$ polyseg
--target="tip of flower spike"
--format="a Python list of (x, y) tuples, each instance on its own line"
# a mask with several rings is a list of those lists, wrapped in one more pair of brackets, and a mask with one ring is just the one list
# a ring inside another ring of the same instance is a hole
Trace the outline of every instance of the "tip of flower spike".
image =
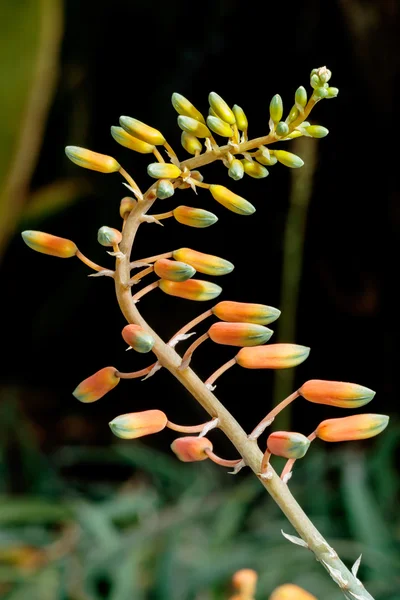
[(26, 230), (21, 233), (23, 240), (27, 246), (36, 251), (45, 254), (62, 258), (69, 258), (75, 256), (78, 250), (77, 246), (70, 240), (42, 232), (30, 230)]
[(84, 403), (90, 403), (99, 399), (112, 389), (119, 383), (120, 379), (117, 374), (117, 370), (113, 367), (105, 367), (80, 383), (73, 392), (73, 395), (80, 401)]
[(148, 435), (157, 433), (161, 431), (166, 427), (167, 421), (167, 416), (161, 410), (147, 410), (142, 412), (130, 413), (121, 415), (113, 419), (109, 424), (110, 428), (114, 435), (122, 439), (134, 439)]

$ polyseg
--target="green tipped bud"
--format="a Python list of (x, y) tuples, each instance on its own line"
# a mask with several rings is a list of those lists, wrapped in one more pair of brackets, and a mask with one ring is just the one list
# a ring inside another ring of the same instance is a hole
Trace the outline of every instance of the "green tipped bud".
[(339, 89), (335, 87), (328, 87), (327, 90), (328, 94), (327, 94), (326, 98), (329, 99), (337, 97), (339, 93)]
[(286, 136), (289, 132), (289, 127), (286, 122), (282, 122), (282, 121), (276, 125), (276, 129), (275, 130), (276, 134), (282, 137)]
[(263, 165), (270, 166), (272, 166), (278, 162), (277, 158), (272, 154), (270, 152), (265, 146), (260, 146), (256, 158), (257, 161)]
[(304, 161), (298, 156), (292, 153), (286, 151), (280, 150), (274, 150), (273, 153), (279, 162), (286, 166), (290, 168), (299, 168), (304, 165)]
[(175, 191), (174, 185), (172, 184), (170, 180), (166, 179), (160, 179), (157, 184), (156, 188), (156, 192), (157, 198), (162, 199), (166, 199), (174, 195)]
[(312, 125), (305, 128), (306, 132), (312, 137), (315, 138), (323, 138), (327, 136), (329, 132), (330, 131), (326, 128), (322, 126), (314, 125)]
[(254, 213), (256, 209), (252, 204), (243, 198), (236, 194), (235, 194), (225, 187), (224, 186), (212, 184), (209, 189), (214, 199), (218, 202), (224, 206), (229, 210), (238, 214), (245, 215), (250, 215)]
[(202, 209), (189, 207), (185, 206), (179, 206), (173, 210), (173, 215), (176, 220), (180, 223), (189, 226), (197, 228), (205, 228), (210, 226), (216, 223), (218, 219), (216, 215), (208, 211)]
[(178, 178), (181, 174), (181, 170), (175, 165), (171, 163), (153, 163), (148, 165), (147, 170), (148, 175), (154, 178), (159, 179), (173, 179)]
[(326, 84), (331, 78), (332, 74), (331, 71), (324, 66), (318, 69), (316, 74), (317, 74), (322, 84)]
[(270, 108), (269, 106), (271, 120), (276, 124), (281, 120), (283, 113), (283, 104), (281, 96), (279, 94), (275, 94), (277, 95), (274, 95), (270, 103)]
[(201, 153), (202, 149), (202, 145), (198, 138), (193, 135), (183, 131), (181, 137), (181, 143), (184, 149), (190, 154), (194, 155), (197, 153)]
[(208, 97), (210, 105), (217, 117), (218, 117), (230, 125), (232, 125), (236, 122), (234, 113), (226, 102), (215, 92), (211, 92)]
[(237, 126), (240, 131), (247, 131), (248, 127), (248, 121), (246, 116), (242, 108), (239, 106), (235, 104), (232, 109), (233, 112), (235, 117)]
[(299, 110), (296, 105), (293, 105), (293, 106), (290, 111), (288, 116), (285, 121), (288, 125), (292, 123), (299, 115)]
[(151, 351), (154, 345), (155, 341), (153, 337), (146, 331), (140, 326), (135, 324), (128, 324), (123, 328), (122, 332), (122, 336), (125, 342), (132, 348), (136, 351), (140, 353), (147, 353)]
[(228, 175), (233, 179), (236, 181), (242, 179), (244, 174), (244, 168), (242, 162), (238, 159), (234, 159), (231, 163), (228, 171)]
[(180, 282), (186, 281), (192, 277), (196, 273), (196, 269), (192, 266), (183, 262), (179, 261), (172, 260), (166, 259), (158, 259), (154, 264), (154, 271), (158, 277), (169, 281)]
[(233, 136), (233, 131), (229, 124), (217, 117), (211, 116), (207, 116), (207, 124), (209, 128), (215, 133), (223, 137), (227, 137), (229, 138)]
[(190, 117), (180, 115), (178, 118), (178, 126), (184, 131), (197, 137), (202, 138), (209, 137), (212, 135), (206, 125)]
[(152, 145), (164, 145), (166, 140), (162, 134), (157, 130), (136, 119), (126, 116), (121, 116), (119, 120), (121, 127), (128, 133), (132, 136), (142, 141)]
[(154, 145), (149, 144), (134, 137), (125, 131), (122, 127), (112, 126), (111, 129), (111, 134), (115, 141), (116, 141), (121, 145), (137, 152), (145, 154), (148, 153), (152, 153), (154, 149)]
[(303, 108), (306, 106), (307, 102), (307, 93), (306, 89), (302, 86), (301, 86), (296, 90), (295, 95), (295, 104), (296, 104), (298, 108)]
[(317, 74), (315, 73), (311, 75), (310, 80), (310, 84), (313, 89), (314, 89), (320, 86), (321, 83)]
[(320, 98), (326, 98), (328, 95), (328, 89), (324, 87), (318, 87), (314, 89), (314, 95)]
[(249, 161), (243, 158), (242, 163), (243, 167), (246, 174), (256, 179), (266, 178), (269, 174), (268, 170), (263, 166), (257, 162)]
[(175, 109), (179, 115), (186, 116), (190, 117), (202, 123), (205, 123), (205, 120), (203, 116), (194, 106), (191, 102), (182, 95), (178, 93), (173, 93), (171, 98), (172, 104)]
[(68, 158), (74, 163), (84, 168), (104, 173), (110, 173), (120, 171), (120, 165), (113, 157), (97, 153), (84, 148), (73, 146), (66, 146), (65, 151)]
[(122, 239), (122, 234), (116, 229), (104, 226), (98, 230), (97, 239), (100, 244), (106, 247), (111, 247), (116, 245), (120, 243)]

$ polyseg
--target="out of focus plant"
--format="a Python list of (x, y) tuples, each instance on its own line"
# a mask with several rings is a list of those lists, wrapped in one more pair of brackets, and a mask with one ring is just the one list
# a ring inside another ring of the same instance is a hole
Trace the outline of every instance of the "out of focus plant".
[[(103, 368), (80, 383), (72, 394), (84, 403), (97, 401), (119, 384), (121, 379), (148, 378), (162, 368), (168, 369), (191, 393), (212, 418), (206, 422), (189, 426), (172, 423), (164, 412), (157, 409), (120, 415), (111, 421), (110, 428), (120, 438), (131, 439), (158, 432), (165, 428), (189, 435), (177, 438), (170, 447), (182, 462), (211, 460), (236, 472), (248, 466), (286, 515), (301, 537), (283, 534), (289, 541), (311, 550), (349, 600), (372, 600), (357, 576), (358, 560), (350, 571), (302, 510), (290, 492), (287, 485), (294, 462), (305, 455), (311, 442), (317, 438), (330, 442), (365, 439), (379, 434), (387, 426), (388, 416), (368, 414), (323, 421), (308, 437), (298, 432), (280, 431), (271, 433), (264, 456), (258, 447), (258, 438), (280, 412), (299, 396), (311, 402), (346, 408), (362, 407), (373, 399), (375, 392), (359, 384), (316, 380), (308, 381), (279, 404), (248, 435), (213, 393), (215, 381), (234, 364), (249, 369), (281, 369), (297, 366), (309, 356), (310, 348), (291, 343), (265, 344), (274, 333), (267, 326), (279, 317), (280, 310), (264, 304), (221, 301), (185, 325), (165, 344), (137, 310), (137, 302), (156, 288), (171, 296), (198, 301), (211, 301), (221, 294), (222, 288), (217, 284), (193, 277), (196, 272), (212, 276), (229, 274), (235, 267), (228, 260), (188, 248), (181, 248), (132, 261), (132, 247), (139, 226), (144, 223), (159, 224), (170, 217), (189, 227), (206, 228), (218, 221), (214, 214), (199, 208), (180, 206), (166, 212), (147, 214), (157, 199), (163, 200), (173, 197), (176, 190), (205, 188), (217, 202), (236, 214), (250, 216), (257, 210), (251, 203), (222, 185), (206, 183), (198, 169), (219, 160), (235, 182), (246, 175), (258, 179), (265, 178), (269, 173), (267, 169), (279, 163), (290, 168), (300, 168), (304, 163), (299, 156), (282, 149), (270, 149), (271, 144), (300, 137), (324, 138), (328, 133), (327, 128), (307, 122), (310, 112), (320, 100), (337, 97), (338, 89), (330, 86), (331, 72), (324, 66), (311, 72), (310, 81), (312, 92), (309, 98), (304, 86), (296, 90), (293, 104), (283, 121), (283, 100), (278, 93), (271, 100), (269, 110), (269, 134), (249, 140), (247, 118), (242, 108), (236, 105), (231, 108), (215, 91), (209, 94), (210, 111), (206, 118), (183, 96), (174, 92), (171, 102), (178, 113), (178, 124), (182, 131), (182, 146), (192, 157), (182, 162), (161, 132), (134, 118), (122, 116), (119, 125), (111, 128), (115, 140), (129, 149), (154, 156), (157, 161), (148, 165), (147, 174), (156, 181), (143, 193), (137, 183), (114, 158), (76, 146), (66, 147), (66, 155), (79, 166), (104, 173), (121, 173), (132, 196), (123, 198), (120, 205), (121, 231), (106, 225), (98, 230), (98, 240), (116, 260), (115, 269), (106, 269), (86, 257), (72, 241), (42, 232), (29, 230), (21, 233), (27, 245), (38, 252), (62, 258), (77, 257), (93, 270), (93, 277), (106, 276), (114, 280), (118, 304), (128, 323), (121, 334), (129, 347), (141, 353), (153, 352), (157, 360), (143, 370), (125, 373), (111, 366)], [(194, 350), (208, 339), (216, 343), (240, 348), (236, 355), (218, 369), (203, 382), (190, 367)], [(215, 455), (212, 442), (206, 437), (215, 427), (221, 429), (237, 449), (240, 457), (228, 460)], [(176, 345), (194, 334), (193, 328), (212, 315), (219, 319), (180, 356), (175, 350)], [(288, 460), (280, 478), (270, 464), (272, 454)], [(132, 288), (153, 272), (159, 278), (132, 295)], [(213, 135), (226, 138), (226, 144), (219, 146)], [(131, 270), (141, 269), (132, 277)]]

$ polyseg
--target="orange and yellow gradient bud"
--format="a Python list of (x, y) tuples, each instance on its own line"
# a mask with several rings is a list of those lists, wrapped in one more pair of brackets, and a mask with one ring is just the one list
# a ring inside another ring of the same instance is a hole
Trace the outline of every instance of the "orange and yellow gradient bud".
[(112, 136), (119, 144), (132, 150), (143, 154), (152, 153), (154, 150), (154, 145), (150, 144), (132, 136), (121, 127), (115, 126), (111, 126), (111, 132)]
[(200, 437), (186, 436), (178, 438), (171, 443), (171, 448), (178, 458), (183, 462), (193, 462), (206, 460), (208, 457), (205, 450), (213, 451), (213, 445), (206, 437)]
[(214, 199), (226, 208), (231, 211), (241, 215), (250, 215), (254, 213), (256, 209), (252, 204), (240, 196), (234, 193), (225, 187), (221, 185), (212, 184), (209, 189)]
[(121, 218), (126, 218), (129, 214), (135, 207), (137, 203), (135, 199), (131, 197), (125, 197), (121, 200), (120, 205), (120, 214)]
[(218, 296), (222, 291), (221, 287), (213, 283), (201, 280), (190, 279), (183, 282), (177, 282), (161, 279), (159, 282), (159, 286), (162, 291), (170, 295), (190, 300), (203, 301), (211, 300)]
[(385, 415), (373, 414), (360, 414), (347, 417), (330, 419), (324, 421), (319, 424), (315, 432), (316, 436), (326, 442), (335, 442), (350, 441), (366, 439), (373, 437), (381, 433), (387, 426), (389, 421), (389, 417)]
[(217, 276), (228, 274), (234, 269), (234, 265), (230, 262), (222, 258), (216, 256), (203, 253), (187, 248), (181, 248), (172, 252), (174, 260), (181, 261), (191, 265), (199, 272), (205, 274)]
[(90, 403), (99, 399), (114, 388), (119, 383), (120, 379), (117, 375), (117, 370), (113, 367), (105, 367), (81, 382), (73, 392), (73, 395), (80, 401), (84, 403)]
[(270, 600), (317, 600), (317, 598), (302, 588), (296, 585), (292, 584), (285, 584), (280, 586), (274, 590), (269, 599)]
[(216, 322), (208, 329), (208, 334), (211, 340), (219, 344), (244, 347), (251, 346), (257, 346), (265, 343), (271, 338), (273, 331), (261, 325), (249, 323), (225, 322)]
[(375, 395), (374, 391), (366, 387), (356, 384), (337, 381), (315, 380), (309, 380), (300, 387), (299, 394), (309, 401), (315, 403), (323, 404), (345, 408), (355, 408), (363, 406), (371, 401)]
[(146, 410), (146, 411), (123, 414), (113, 419), (109, 424), (112, 432), (118, 437), (122, 439), (133, 439), (157, 433), (163, 430), (166, 426), (168, 420), (166, 414), (159, 410)]
[(146, 353), (152, 350), (155, 342), (154, 338), (146, 331), (138, 325), (134, 324), (129, 324), (124, 327), (121, 333), (123, 338), (126, 343), (136, 351), (140, 353)]
[(278, 319), (281, 313), (281, 311), (273, 307), (265, 305), (253, 303), (249, 303), (229, 301), (222, 301), (211, 309), (214, 315), (223, 321), (255, 323), (255, 324), (266, 325)]
[(305, 455), (310, 445), (310, 441), (307, 437), (300, 433), (283, 431), (276, 431), (269, 435), (267, 442), (267, 447), (270, 453), (274, 455), (290, 459), (300, 459)]
[(251, 348), (242, 348), (236, 356), (236, 361), (241, 367), (252, 369), (263, 369), (267, 368), (274, 369), (280, 369), (294, 367), (306, 360), (310, 352), (310, 348), (294, 344), (280, 343), (278, 344), (272, 344), (268, 346), (259, 346)]
[(175, 109), (179, 115), (190, 117), (202, 123), (205, 123), (205, 119), (199, 110), (186, 98), (182, 95), (178, 93), (173, 93), (171, 99), (172, 104)]
[(256, 587), (258, 576), (255, 570), (247, 568), (246, 569), (242, 569), (235, 572), (232, 578), (232, 584), (235, 590), (237, 590), (239, 593), (250, 597), (255, 595)]
[(39, 231), (27, 230), (21, 233), (23, 239), (27, 246), (36, 251), (45, 254), (62, 258), (69, 258), (75, 256), (78, 250), (77, 246), (70, 240)]
[(182, 282), (186, 281), (192, 277), (196, 272), (196, 271), (192, 266), (182, 262), (173, 260), (165, 259), (158, 259), (154, 264), (154, 271), (160, 278), (171, 281), (178, 282)]
[(148, 175), (154, 178), (159, 179), (173, 179), (178, 178), (181, 174), (181, 170), (175, 165), (171, 163), (152, 163), (148, 165), (147, 170)]
[(121, 126), (127, 133), (136, 138), (151, 145), (164, 145), (166, 141), (163, 135), (157, 129), (153, 128), (138, 120), (127, 116), (121, 116), (119, 120)]
[(202, 209), (189, 207), (185, 206), (179, 206), (173, 210), (173, 215), (176, 220), (180, 223), (189, 226), (197, 228), (205, 228), (210, 226), (214, 224), (218, 221), (218, 217), (214, 214), (208, 211)]
[(74, 163), (84, 168), (104, 173), (109, 173), (118, 172), (121, 168), (118, 162), (113, 157), (97, 153), (84, 148), (73, 146), (66, 146), (65, 151), (68, 158)]

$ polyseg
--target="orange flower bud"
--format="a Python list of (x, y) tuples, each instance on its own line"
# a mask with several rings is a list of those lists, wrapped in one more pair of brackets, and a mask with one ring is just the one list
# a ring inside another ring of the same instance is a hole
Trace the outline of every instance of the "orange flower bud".
[(158, 259), (154, 264), (154, 271), (160, 278), (165, 279), (170, 281), (181, 282), (185, 281), (191, 278), (196, 272), (196, 271), (192, 266), (182, 262), (166, 259)]
[(186, 299), (200, 301), (205, 301), (213, 299), (219, 295), (222, 291), (221, 287), (213, 283), (201, 280), (190, 279), (186, 281), (182, 282), (169, 281), (165, 279), (161, 279), (159, 282), (159, 286), (162, 291), (170, 295)]
[(232, 192), (224, 186), (212, 184), (209, 189), (214, 199), (225, 207), (229, 210), (238, 214), (245, 215), (249, 215), (254, 213), (256, 209), (252, 204), (240, 196)]
[(300, 433), (283, 431), (278, 431), (271, 433), (267, 440), (267, 448), (273, 455), (291, 459), (298, 459), (303, 457), (306, 453), (310, 445), (310, 441), (307, 437)]
[(111, 130), (112, 137), (121, 145), (137, 152), (145, 154), (148, 153), (152, 153), (154, 149), (154, 145), (148, 143), (140, 140), (132, 136), (121, 127), (113, 126), (112, 125)]
[(262, 325), (266, 325), (274, 321), (279, 318), (281, 311), (273, 307), (261, 304), (227, 301), (222, 301), (211, 309), (214, 315), (223, 321), (240, 322), (254, 323)]
[(251, 369), (261, 369), (265, 368), (278, 369), (294, 367), (306, 360), (310, 352), (310, 348), (294, 344), (281, 343), (279, 344), (272, 344), (268, 346), (258, 346), (251, 348), (242, 348), (236, 356), (236, 361), (240, 366)]
[(163, 135), (157, 130), (136, 119), (126, 116), (121, 116), (119, 120), (120, 124), (125, 131), (132, 136), (138, 139), (151, 145), (161, 145), (165, 144), (165, 139)]
[(324, 421), (319, 424), (316, 430), (317, 437), (328, 442), (337, 442), (366, 439), (377, 435), (383, 431), (387, 426), (389, 421), (389, 417), (385, 415), (373, 414), (361, 414), (348, 417), (329, 419)]
[(42, 232), (30, 230), (26, 230), (21, 233), (24, 242), (32, 249), (38, 252), (62, 258), (66, 258), (73, 257), (78, 250), (77, 246), (70, 240)]
[(65, 151), (68, 158), (74, 163), (84, 168), (104, 173), (110, 173), (120, 171), (120, 165), (113, 157), (101, 154), (80, 147), (70, 146), (66, 146)]
[(164, 412), (157, 410), (147, 410), (141, 412), (129, 413), (121, 415), (113, 419), (109, 424), (112, 431), (116, 436), (122, 439), (133, 439), (160, 432), (166, 427), (167, 421), (167, 417)]
[(100, 244), (106, 247), (111, 247), (120, 243), (122, 239), (122, 233), (116, 229), (106, 226), (102, 226), (98, 231), (97, 239)]
[(80, 401), (84, 403), (90, 403), (99, 399), (112, 389), (119, 383), (120, 379), (116, 374), (117, 370), (113, 367), (105, 367), (81, 382), (73, 392), (73, 395)]
[(155, 341), (151, 334), (146, 331), (138, 325), (134, 324), (129, 324), (124, 327), (122, 331), (122, 336), (125, 342), (136, 351), (140, 353), (145, 353), (149, 352), (153, 348)]
[(209, 336), (215, 343), (234, 346), (257, 346), (263, 344), (269, 340), (273, 333), (273, 331), (261, 325), (249, 323), (227, 322), (217, 322), (212, 325), (207, 332)]
[(173, 258), (176, 260), (182, 261), (193, 266), (198, 272), (210, 275), (224, 275), (229, 273), (234, 269), (234, 265), (230, 262), (226, 260), (216, 256), (203, 253), (187, 248), (181, 248), (173, 252)]
[(275, 589), (271, 596), (270, 596), (269, 600), (317, 600), (317, 598), (302, 588), (296, 585), (292, 584), (285, 584)]
[(135, 199), (131, 197), (125, 197), (121, 200), (120, 205), (120, 214), (121, 218), (126, 218), (129, 213), (134, 209), (137, 203)]
[(217, 216), (210, 212), (203, 209), (194, 208), (185, 206), (179, 206), (173, 210), (173, 215), (176, 220), (180, 223), (189, 226), (199, 228), (205, 228), (210, 226), (217, 222), (218, 219)]
[(234, 589), (247, 596), (254, 596), (255, 592), (258, 576), (255, 570), (251, 569), (242, 569), (233, 574), (232, 582)]
[(178, 438), (171, 444), (171, 448), (173, 451), (182, 462), (189, 462), (202, 461), (208, 458), (204, 450), (213, 450), (213, 445), (207, 438), (203, 437), (186, 436)]
[(374, 391), (366, 387), (356, 384), (336, 381), (314, 380), (309, 380), (300, 387), (299, 392), (306, 400), (311, 402), (346, 408), (356, 408), (364, 405), (371, 401), (375, 395)]

